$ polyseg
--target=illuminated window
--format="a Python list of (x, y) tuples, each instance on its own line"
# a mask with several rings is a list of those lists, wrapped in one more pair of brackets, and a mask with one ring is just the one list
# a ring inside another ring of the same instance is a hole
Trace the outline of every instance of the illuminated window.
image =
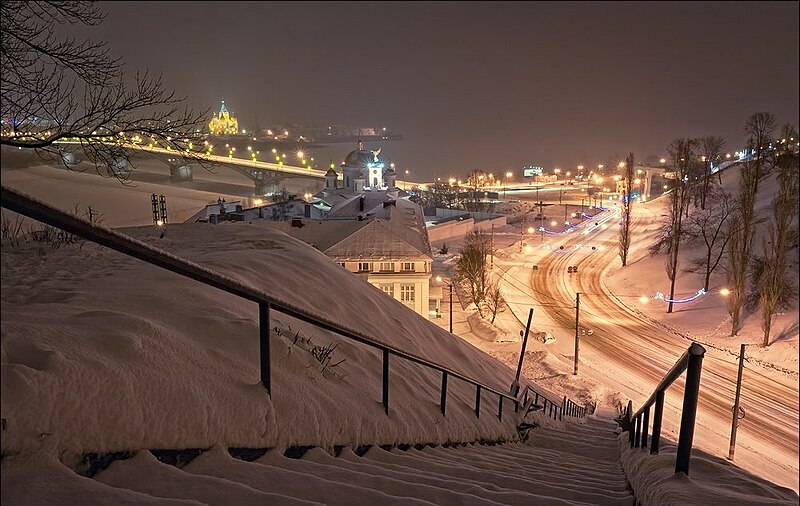
[(368, 272), (371, 270), (370, 265), (370, 263), (366, 262), (359, 262), (358, 265), (358, 271), (361, 272)]
[(380, 264), (380, 271), (383, 272), (394, 272), (394, 263), (392, 262), (383, 262), (381, 263)]
[(406, 271), (411, 272), (415, 271), (414, 263), (412, 262), (403, 262), (402, 265), (402, 271)]
[(391, 297), (394, 297), (394, 285), (390, 283), (388, 284), (379, 284), (379, 288), (385, 293)]
[(400, 300), (405, 303), (413, 303), (415, 299), (415, 286), (412, 284), (400, 284), (400, 296), (401, 294)]

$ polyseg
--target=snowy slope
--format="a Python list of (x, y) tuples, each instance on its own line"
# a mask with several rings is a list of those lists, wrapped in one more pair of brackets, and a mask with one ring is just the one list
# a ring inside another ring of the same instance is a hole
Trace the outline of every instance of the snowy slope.
[[(439, 408), (440, 374), (397, 358), (391, 361), (389, 418), (383, 414), (381, 402), (381, 357), (377, 351), (273, 312), (273, 399), (259, 386), (257, 305), (89, 243), (53, 251), (2, 249), (2, 409), (6, 424), (1, 446), (4, 454), (36, 449), (45, 443), (65, 453), (103, 452), (145, 448), (208, 448), (216, 444), (245, 447), (319, 446), (459, 441), (515, 438), (513, 406), (506, 402), (504, 421), (497, 420), (497, 397), (483, 394), (484, 415), (477, 419), (473, 412), (475, 389), (455, 379), (449, 383), (447, 416), (442, 418)], [(277, 299), (302, 307), (412, 353), (435, 361), (505, 392), (513, 376), (507, 367), (436, 326), (333, 263), (320, 252), (280, 232), (243, 223), (216, 226), (205, 224), (170, 225), (163, 240), (149, 227), (128, 230), (130, 234), (267, 292)], [(311, 354), (338, 342), (327, 368)]]

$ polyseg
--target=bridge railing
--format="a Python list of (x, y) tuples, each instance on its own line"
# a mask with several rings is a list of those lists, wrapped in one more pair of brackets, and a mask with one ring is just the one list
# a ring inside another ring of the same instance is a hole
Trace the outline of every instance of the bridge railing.
[[(484, 391), (498, 398), (497, 417), (502, 420), (504, 399), (514, 404), (514, 412), (519, 411), (520, 400), (445, 366), (401, 350), (357, 331), (343, 327), (321, 316), (313, 314), (285, 302), (279, 301), (262, 291), (235, 281), (199, 265), (178, 257), (120, 233), (71, 215), (2, 185), (1, 202), (3, 207), (20, 214), (63, 230), (119, 252), (157, 266), (257, 304), (259, 319), (259, 340), (260, 380), (267, 392), (271, 396), (271, 385), (270, 320), (272, 311), (276, 311), (363, 344), (381, 350), (383, 368), (382, 401), (385, 414), (389, 413), (389, 386), (390, 356), (398, 357), (440, 372), (441, 376), (440, 407), (443, 417), (446, 411), (448, 379), (455, 378), (476, 387), (474, 410), (476, 417), (480, 416), (481, 399)], [(550, 400), (545, 400), (551, 407), (550, 417), (559, 419), (563, 410)]]
[(706, 349), (698, 343), (692, 343), (664, 377), (650, 397), (637, 412), (633, 414), (633, 403), (629, 401), (626, 411), (618, 421), (628, 433), (630, 447), (644, 448), (648, 447), (648, 435), (650, 408), (655, 405), (650, 444), (650, 454), (657, 454), (659, 450), (665, 391), (686, 370), (686, 377), (676, 460), (675, 472), (689, 473), (689, 464), (692, 447), (696, 416), (703, 357)]

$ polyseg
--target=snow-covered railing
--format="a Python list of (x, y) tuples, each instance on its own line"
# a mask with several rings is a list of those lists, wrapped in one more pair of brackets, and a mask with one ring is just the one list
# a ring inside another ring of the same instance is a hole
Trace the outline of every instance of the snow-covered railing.
[(702, 361), (706, 350), (699, 343), (693, 342), (662, 380), (650, 397), (634, 415), (632, 401), (629, 401), (626, 411), (620, 421), (623, 429), (628, 431), (630, 446), (646, 448), (648, 443), (648, 431), (650, 407), (655, 404), (650, 445), (650, 454), (658, 454), (659, 447), (665, 390), (686, 370), (686, 377), (676, 460), (675, 473), (682, 472), (689, 475), (689, 463), (693, 439), (702, 366)]
[[(537, 410), (540, 405), (544, 413), (550, 417), (558, 420), (562, 420), (563, 415), (575, 418), (582, 418), (586, 416), (586, 407), (578, 405), (565, 396), (562, 403), (559, 405), (529, 386), (526, 386), (522, 394), (523, 398), (522, 402), (523, 406), (528, 405), (530, 394), (534, 396), (532, 404)], [(543, 404), (539, 405), (540, 397), (543, 399)]]
[[(275, 299), (263, 291), (240, 283), (195, 263), (186, 260), (120, 233), (69, 214), (2, 185), (2, 207), (94, 242), (101, 245), (253, 302), (257, 303), (259, 308), (260, 374), (262, 384), (271, 396), (269, 330), (271, 309), (372, 347), (380, 349), (383, 355), (383, 371), (382, 402), (387, 416), (389, 409), (389, 356), (393, 355), (438, 371), (442, 373), (440, 408), (444, 417), (446, 410), (448, 377), (453, 377), (476, 386), (475, 413), (479, 418), (482, 390), (498, 396), (498, 418), (502, 420), (504, 398), (513, 403), (515, 412), (519, 410), (520, 400), (444, 366), (406, 352), (357, 331), (345, 328), (319, 315), (312, 314), (303, 309)], [(545, 398), (551, 407), (551, 417), (559, 419), (564, 408)]]

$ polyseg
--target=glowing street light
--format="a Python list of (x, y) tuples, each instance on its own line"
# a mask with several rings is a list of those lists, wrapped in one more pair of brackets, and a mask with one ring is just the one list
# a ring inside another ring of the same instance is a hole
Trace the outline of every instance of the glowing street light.
[(665, 164), (666, 163), (666, 159), (662, 158), (661, 157), (660, 162), (661, 164)]
[(551, 226), (556, 226), (557, 224), (557, 223), (555, 220), (550, 222)]
[(730, 295), (731, 291), (730, 290), (726, 288), (722, 288), (719, 293), (723, 296), (727, 296)]
[(529, 232), (527, 233), (531, 233), (531, 234), (535, 232), (535, 229), (532, 227), (528, 227), (527, 231)]
[(297, 158), (302, 159), (304, 158), (304, 152), (302, 151), (297, 151), (296, 156), (297, 154)]

